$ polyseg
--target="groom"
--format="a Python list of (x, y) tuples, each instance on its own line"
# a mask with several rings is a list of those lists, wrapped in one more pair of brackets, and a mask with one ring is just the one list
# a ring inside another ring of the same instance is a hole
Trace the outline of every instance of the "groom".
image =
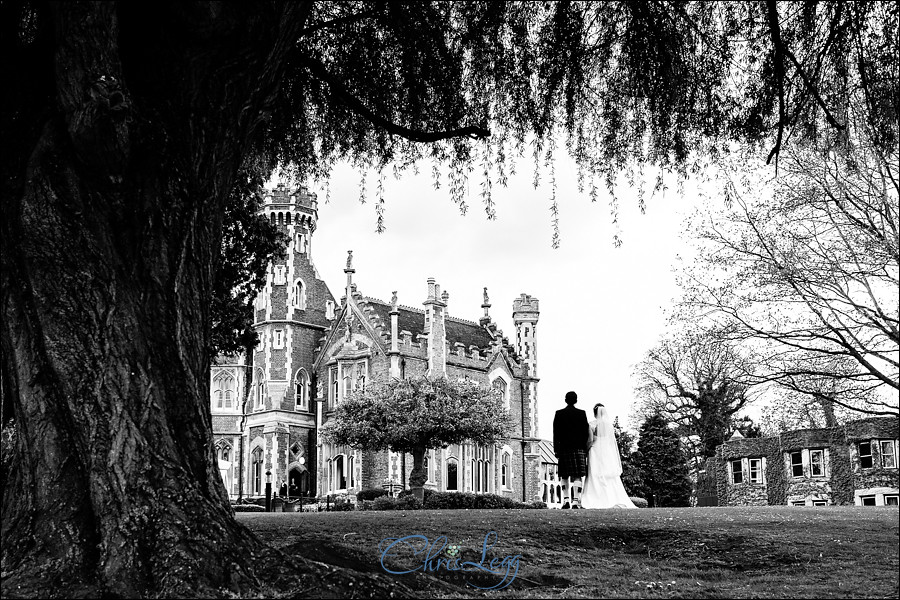
[(566, 500), (562, 508), (566, 509), (573, 508), (577, 509), (581, 508), (575, 489), (576, 485), (581, 486), (582, 479), (587, 473), (586, 455), (589, 438), (589, 426), (586, 413), (574, 406), (577, 401), (577, 394), (573, 391), (569, 391), (565, 397), (567, 407), (556, 412), (554, 420), (554, 431), (553, 440), (554, 452), (558, 460), (558, 472), (564, 487)]

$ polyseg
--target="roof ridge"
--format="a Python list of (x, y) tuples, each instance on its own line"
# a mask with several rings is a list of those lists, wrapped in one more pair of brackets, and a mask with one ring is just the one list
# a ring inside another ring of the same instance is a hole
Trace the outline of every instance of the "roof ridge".
[(448, 315), (446, 318), (447, 320), (451, 320), (466, 324), (475, 326), (480, 328), (480, 323), (475, 322), (467, 319), (461, 319), (463, 318)]

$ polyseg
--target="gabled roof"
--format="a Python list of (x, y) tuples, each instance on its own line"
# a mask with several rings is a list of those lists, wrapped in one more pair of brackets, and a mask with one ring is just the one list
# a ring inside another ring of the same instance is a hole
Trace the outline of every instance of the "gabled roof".
[(559, 463), (553, 451), (552, 442), (542, 439), (535, 444), (540, 455), (540, 460), (542, 463), (557, 464)]
[[(481, 349), (489, 347), (494, 339), (491, 335), (482, 325), (469, 321), (449, 316), (445, 319), (446, 333), (446, 338), (452, 348), (456, 342), (462, 343), (466, 349), (473, 345)], [(398, 309), (398, 332), (408, 331), (412, 333), (412, 340), (416, 341), (418, 334), (424, 334), (425, 311), (400, 305)], [(369, 297), (363, 297), (361, 304), (371, 306), (373, 310), (371, 314), (379, 319), (390, 335), (390, 317), (391, 305), (381, 300)]]

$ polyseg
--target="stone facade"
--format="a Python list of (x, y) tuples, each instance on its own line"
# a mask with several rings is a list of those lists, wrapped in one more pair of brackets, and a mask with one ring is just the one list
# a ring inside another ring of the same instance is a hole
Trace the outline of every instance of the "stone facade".
[(716, 457), (707, 462), (716, 470), (718, 505), (770, 505), (813, 506), (839, 504), (873, 505), (896, 504), (898, 495), (898, 420), (890, 416), (860, 420), (836, 427), (785, 432), (777, 436), (749, 439), (731, 438), (717, 448)]
[(537, 346), (538, 300), (524, 293), (512, 303), (516, 342), (512, 345), (489, 316), (490, 302), (484, 289), (483, 315), (477, 323), (448, 315), (449, 295), (429, 278), (422, 309), (399, 305), (395, 294), (390, 303), (361, 295), (353, 281), (352, 253), (347, 257), (345, 294), (338, 302), (314, 268), (310, 252), (317, 221), (317, 198), (303, 188), (293, 191), (281, 186), (266, 196), (262, 211), (289, 240), (285, 258), (270, 265), (265, 286), (254, 303), (255, 328), (261, 342), (248, 357), (219, 357), (211, 371), (213, 431), (220, 471), (231, 497), (262, 495), (268, 477), (274, 493), (297, 495), (353, 494), (361, 489), (390, 487), (395, 492), (408, 486), (413, 457), (389, 452), (364, 452), (318, 441), (317, 431), (330, 419), (337, 401), (361, 385), (426, 374), (443, 374), (450, 378), (469, 378), (502, 393), (516, 428), (512, 439), (487, 447), (464, 444), (428, 452), (428, 489), (497, 493), (528, 502), (541, 498), (541, 461), (537, 446)]

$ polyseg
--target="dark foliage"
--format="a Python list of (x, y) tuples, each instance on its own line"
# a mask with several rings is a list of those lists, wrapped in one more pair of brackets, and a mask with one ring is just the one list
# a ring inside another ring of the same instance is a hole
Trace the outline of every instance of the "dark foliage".
[(622, 471), (621, 480), (627, 492), (631, 495), (637, 494), (642, 489), (642, 485), (640, 471), (635, 459), (635, 440), (633, 435), (629, 431), (621, 429), (617, 416), (614, 421), (614, 430), (622, 465)]
[(669, 507), (688, 506), (690, 502), (691, 484), (688, 474), (687, 460), (678, 435), (671, 428), (661, 415), (654, 415), (647, 418), (640, 428), (636, 461), (641, 474), (643, 486), (641, 496), (645, 498), (655, 507)]
[(383, 489), (374, 488), (360, 490), (356, 495), (358, 501), (373, 500), (376, 498), (387, 495), (387, 491)]

